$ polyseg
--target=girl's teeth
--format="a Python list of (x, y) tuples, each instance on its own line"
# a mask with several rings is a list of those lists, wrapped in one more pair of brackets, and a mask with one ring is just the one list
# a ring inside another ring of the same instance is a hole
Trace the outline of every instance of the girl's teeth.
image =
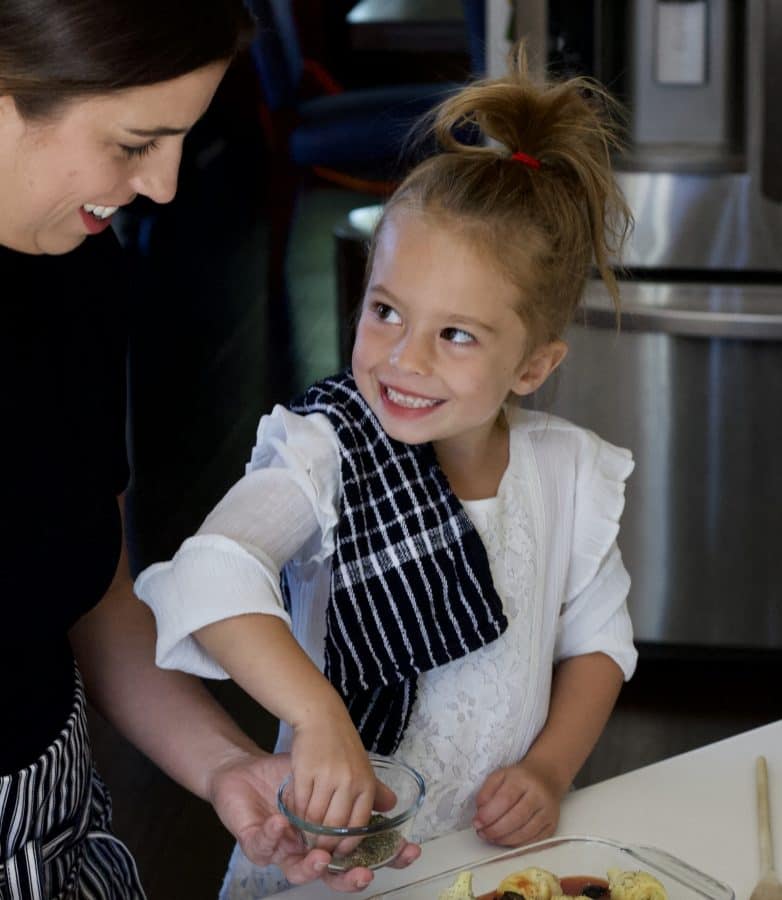
[(407, 395), (399, 392), (390, 387), (386, 387), (387, 394), (390, 400), (396, 404), (408, 408), (429, 408), (436, 405), (440, 402), (435, 399), (429, 399)]
[(103, 206), (91, 204), (84, 204), (83, 207), (88, 213), (99, 219), (105, 219), (114, 214), (118, 208), (117, 206)]

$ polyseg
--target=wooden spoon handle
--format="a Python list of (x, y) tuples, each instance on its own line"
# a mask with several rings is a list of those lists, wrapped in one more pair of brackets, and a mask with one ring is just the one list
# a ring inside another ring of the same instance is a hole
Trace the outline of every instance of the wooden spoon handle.
[(761, 871), (765, 873), (772, 870), (774, 866), (770, 819), (767, 762), (765, 756), (759, 756), (756, 761), (756, 781), (759, 839)]

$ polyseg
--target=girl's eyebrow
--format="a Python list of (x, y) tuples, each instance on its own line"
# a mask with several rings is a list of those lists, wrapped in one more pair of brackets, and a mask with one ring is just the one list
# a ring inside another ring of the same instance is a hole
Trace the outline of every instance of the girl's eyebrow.
[[(485, 332), (492, 334), (498, 333), (498, 329), (482, 320), (468, 316), (458, 315), (453, 315), (449, 321), (456, 325), (464, 325), (470, 328), (477, 328)], [(381, 284), (371, 284), (368, 289), (367, 293), (379, 293), (394, 303), (399, 303), (398, 298), (389, 290)]]
[(491, 334), (496, 334), (498, 329), (479, 319), (465, 316), (456, 316), (451, 320), (458, 325), (465, 325), (471, 328), (477, 328)]
[(370, 284), (369, 288), (369, 292), (378, 293), (383, 295), (394, 302), (398, 302), (398, 298), (389, 290), (381, 284)]

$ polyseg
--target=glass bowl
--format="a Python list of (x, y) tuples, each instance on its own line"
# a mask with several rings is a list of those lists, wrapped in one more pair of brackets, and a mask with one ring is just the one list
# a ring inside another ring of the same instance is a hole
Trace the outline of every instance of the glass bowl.
[(360, 866), (377, 869), (393, 861), (410, 836), (415, 818), (425, 796), (425, 785), (419, 773), (399, 761), (369, 753), (369, 759), (378, 780), (392, 790), (396, 798), (395, 806), (382, 812), (374, 811), (369, 824), (358, 827), (334, 827), (306, 821), (292, 811), (292, 775), (288, 776), (278, 788), (277, 801), (279, 810), (297, 830), (308, 848), (323, 847), (333, 853), (329, 869), (333, 872), (342, 872)]
[(483, 856), (463, 863), (439, 874), (409, 883), (405, 886), (372, 895), (369, 900), (436, 900), (440, 893), (450, 887), (459, 873), (468, 870), (473, 872), (474, 880), (473, 889), (476, 897), (493, 897), (495, 889), (502, 879), (514, 872), (533, 866), (548, 870), (558, 876), (593, 876), (597, 879), (605, 879), (608, 868), (617, 868), (624, 871), (646, 870), (663, 884), (669, 900), (735, 900), (734, 892), (730, 887), (665, 851), (652, 847), (626, 844), (607, 838), (577, 835), (555, 837), (514, 849)]

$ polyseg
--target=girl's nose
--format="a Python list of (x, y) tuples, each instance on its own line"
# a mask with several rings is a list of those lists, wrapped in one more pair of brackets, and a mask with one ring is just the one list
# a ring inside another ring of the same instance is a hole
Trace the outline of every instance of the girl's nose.
[(137, 170), (131, 179), (131, 186), (136, 193), (146, 196), (157, 203), (164, 204), (170, 202), (176, 194), (182, 150), (181, 142), (172, 141), (167, 147), (161, 147), (153, 151), (141, 160)]
[(407, 331), (394, 346), (391, 356), (391, 363), (401, 370), (421, 374), (428, 372), (431, 364), (432, 350), (424, 336)]

